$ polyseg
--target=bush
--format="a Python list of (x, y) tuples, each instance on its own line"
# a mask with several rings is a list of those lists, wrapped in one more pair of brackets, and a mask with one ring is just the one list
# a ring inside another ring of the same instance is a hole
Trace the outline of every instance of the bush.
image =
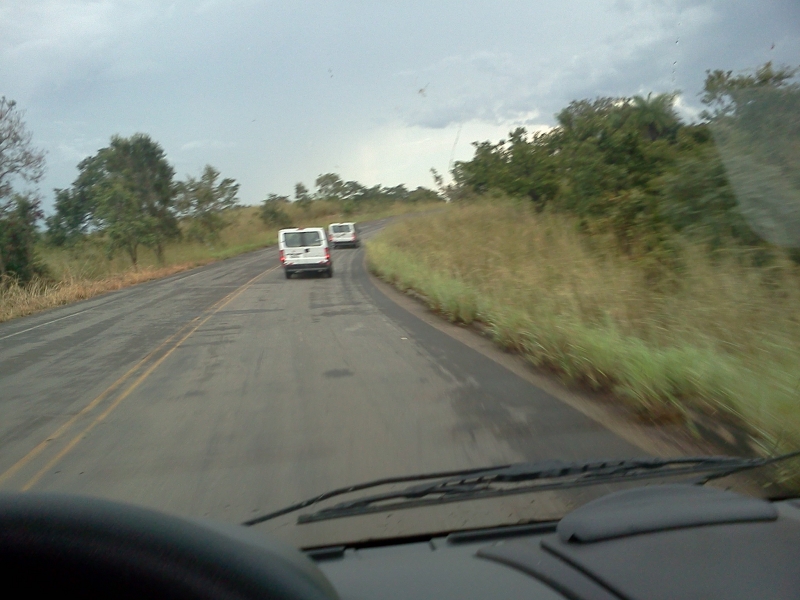
[(266, 225), (281, 228), (292, 227), (292, 219), (284, 208), (285, 202), (279, 198), (274, 198), (271, 196), (262, 202), (259, 212), (259, 217)]
[(37, 276), (46, 276), (46, 268), (37, 261), (35, 246), (39, 236), (36, 227), (37, 221), (43, 217), (38, 201), (22, 195), (15, 195), (11, 200), (0, 206), (0, 279), (13, 279), (21, 283), (25, 283)]

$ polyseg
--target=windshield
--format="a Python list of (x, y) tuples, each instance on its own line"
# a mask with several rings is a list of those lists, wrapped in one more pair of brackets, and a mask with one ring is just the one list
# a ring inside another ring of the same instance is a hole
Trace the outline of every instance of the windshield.
[[(769, 457), (800, 448), (800, 4), (795, 0), (565, 0), (558, 2), (271, 2), (162, 0), (39, 2), (4, 0), (0, 19), (0, 490), (72, 492), (126, 501), (182, 515), (240, 523), (339, 488), (376, 480), (505, 465), (698, 456)], [(596, 496), (652, 479), (495, 495), (401, 509), (299, 524), (296, 513), (253, 525), (304, 547), (557, 519)], [(798, 495), (800, 480), (795, 460), (708, 483), (766, 497)], [(358, 500), (358, 492), (305, 509), (306, 513)], [(413, 481), (362, 493), (400, 493)]]
[(294, 232), (284, 233), (284, 242), (285, 246), (290, 248), (316, 246), (322, 245), (322, 238), (318, 231), (310, 231), (306, 232)]

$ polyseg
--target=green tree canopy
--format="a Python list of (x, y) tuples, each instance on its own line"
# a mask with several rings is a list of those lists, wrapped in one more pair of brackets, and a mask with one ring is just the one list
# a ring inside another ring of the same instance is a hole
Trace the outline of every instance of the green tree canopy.
[(271, 193), (262, 202), (259, 212), (259, 217), (265, 224), (281, 228), (290, 227), (292, 224), (291, 219), (285, 209), (285, 207), (290, 201), (288, 196)]
[(224, 217), (224, 212), (237, 205), (237, 196), (239, 185), (234, 179), (226, 178), (218, 182), (221, 173), (210, 165), (206, 165), (199, 179), (188, 176), (185, 182), (179, 183), (177, 187), (178, 192), (177, 209), (182, 216), (189, 219), (190, 223), (187, 232), (190, 238), (200, 241), (213, 240), (218, 239), (220, 232), (229, 224)]
[(344, 183), (340, 177), (340, 176), (334, 173), (329, 173), (318, 176), (315, 182), (317, 189), (316, 197), (319, 199), (325, 199), (340, 200), (342, 197), (344, 189)]
[(666, 238), (671, 230), (698, 236), (716, 246), (729, 239), (750, 245), (763, 245), (763, 240), (792, 247), (800, 246), (800, 94), (799, 69), (767, 63), (749, 72), (708, 71), (700, 101), (706, 106), (701, 123), (683, 124), (675, 109), (676, 93), (614, 98), (610, 97), (573, 101), (556, 115), (556, 128), (534, 134), (518, 128), (498, 142), (477, 142), (472, 160), (455, 163), (452, 172), (456, 187), (447, 189), (451, 197), (497, 190), (516, 197), (528, 197), (535, 205), (578, 214), (582, 224), (615, 232), (623, 248), (630, 249), (634, 240), (647, 240), (641, 247), (648, 248)]
[(312, 202), (312, 197), (307, 187), (303, 183), (299, 182), (295, 184), (294, 193), (295, 201), (302, 207), (307, 207)]
[(94, 220), (106, 236), (108, 253), (111, 255), (118, 250), (126, 252), (135, 268), (138, 264), (138, 250), (140, 245), (156, 247), (157, 243), (156, 238), (159, 225), (156, 218), (143, 209), (141, 199), (134, 190), (127, 186), (124, 178), (112, 178), (96, 189)]
[(3, 96), (0, 100), (0, 201), (12, 195), (14, 189), (13, 185), (15, 180), (21, 180), (27, 183), (37, 183), (44, 175), (45, 153), (32, 145), (32, 134), (27, 128), (23, 120), (24, 113), (17, 107), (16, 102)]
[(23, 119), (24, 114), (13, 101), (0, 96), (0, 283), (10, 276), (24, 282), (43, 271), (36, 261), (34, 242), (39, 237), (35, 225), (43, 217), (38, 200), (33, 193), (22, 193), (14, 188), (19, 184), (36, 184), (44, 174), (45, 158), (44, 152), (33, 147), (32, 134), (27, 128)]
[(93, 217), (97, 208), (99, 196), (99, 191), (108, 176), (104, 162), (99, 157), (102, 150), (95, 156), (87, 157), (78, 164), (79, 174), (69, 189), (55, 189), (55, 213), (47, 219), (47, 233), (49, 241), (56, 245), (62, 245), (74, 242), (82, 238), (89, 230), (93, 223)]
[(708, 73), (704, 91), (703, 101), (710, 109), (705, 113), (739, 210), (753, 230), (762, 238), (774, 244), (796, 248), (800, 246), (800, 112), (800, 83), (796, 78), (799, 71), (788, 67), (775, 67), (769, 62), (754, 71), (736, 75), (729, 72), (714, 71)]
[(83, 234), (91, 226), (107, 236), (109, 253), (124, 248), (136, 265), (140, 244), (154, 249), (159, 260), (163, 260), (164, 249), (167, 242), (180, 236), (175, 203), (174, 171), (160, 145), (145, 134), (138, 133), (130, 137), (113, 136), (109, 145), (79, 163), (79, 174), (69, 190), (57, 190), (56, 213), (49, 221), (51, 239), (57, 243)]
[(35, 275), (44, 275), (44, 268), (36, 261), (35, 244), (39, 237), (36, 225), (43, 216), (38, 199), (28, 195), (14, 194), (10, 200), (0, 204), (0, 283), (10, 275), (22, 283), (29, 282)]

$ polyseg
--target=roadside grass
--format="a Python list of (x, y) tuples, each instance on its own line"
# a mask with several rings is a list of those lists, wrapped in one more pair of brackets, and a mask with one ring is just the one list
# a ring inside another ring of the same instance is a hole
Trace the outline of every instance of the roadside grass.
[[(11, 283), (0, 286), (0, 322), (84, 299), (146, 281), (163, 277), (199, 266), (276, 244), (278, 227), (267, 226), (259, 219), (259, 206), (235, 208), (229, 213), (230, 225), (223, 230), (217, 241), (204, 243), (185, 241), (167, 245), (163, 264), (159, 264), (155, 253), (145, 248), (140, 249), (138, 265), (135, 269), (126, 255), (119, 253), (109, 259), (102, 240), (90, 239), (72, 248), (55, 248), (42, 245), (37, 250), (38, 257), (47, 269), (50, 278), (34, 281), (24, 287)], [(403, 203), (368, 205), (361, 210), (346, 216), (340, 213), (341, 206), (335, 202), (315, 201), (305, 210), (291, 203), (285, 209), (295, 226), (325, 226), (333, 220), (354, 221), (373, 220), (412, 212), (428, 210), (442, 204), (419, 204)]]
[(757, 450), (770, 453), (800, 447), (800, 271), (788, 258), (768, 268), (753, 268), (732, 252), (711, 257), (701, 248), (684, 243), (678, 266), (665, 268), (651, 258), (630, 258), (619, 254), (609, 240), (579, 234), (573, 219), (559, 215), (537, 215), (525, 205), (498, 200), (456, 207), (438, 215), (395, 223), (367, 244), (367, 260), (372, 271), (401, 290), (420, 293), (429, 306), (453, 322), (483, 322), (499, 346), (522, 353), (532, 364), (559, 374), (564, 380), (614, 395), (643, 418), (654, 421), (677, 420), (692, 425), (692, 414), (715, 415), (745, 426), (752, 434)]

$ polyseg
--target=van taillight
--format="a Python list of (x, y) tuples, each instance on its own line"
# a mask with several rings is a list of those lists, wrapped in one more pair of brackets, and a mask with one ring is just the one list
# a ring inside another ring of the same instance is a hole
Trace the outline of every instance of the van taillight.
[(325, 251), (326, 261), (330, 262), (330, 251), (329, 247), (326, 247)]
[(282, 249), (280, 250), (279, 251), (279, 258), (281, 263), (285, 262), (285, 257), (284, 250)]

